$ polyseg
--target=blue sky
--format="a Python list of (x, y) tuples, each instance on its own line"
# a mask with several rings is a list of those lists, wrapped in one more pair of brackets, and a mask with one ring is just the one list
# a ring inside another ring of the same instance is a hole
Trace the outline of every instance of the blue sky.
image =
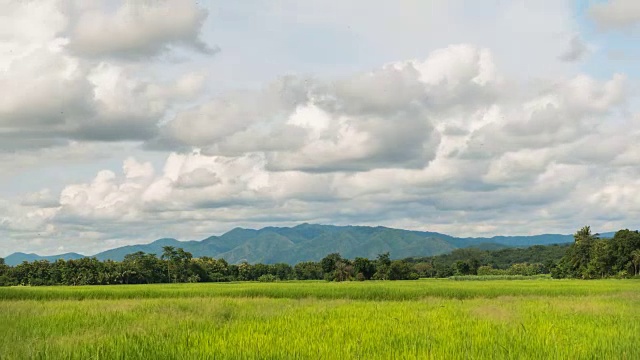
[(635, 65), (640, 58), (640, 48), (635, 46), (638, 36), (638, 28), (610, 29), (602, 31), (589, 15), (589, 9), (591, 4), (595, 3), (606, 4), (606, 1), (596, 1), (580, 0), (575, 2), (575, 17), (578, 27), (579, 32), (586, 42), (591, 43), (593, 47), (598, 48), (584, 62), (581, 70), (595, 77), (606, 78), (617, 72), (622, 72), (637, 80), (640, 71)]
[(0, 109), (0, 257), (18, 251), (48, 254), (71, 251), (90, 254), (119, 245), (148, 242), (158, 238), (199, 239), (237, 227), (289, 226), (304, 222), (393, 226), (471, 236), (551, 233), (570, 233), (587, 224), (599, 232), (636, 227), (640, 206), (640, 108), (638, 99), (640, 6), (634, 0), (582, 1), (412, 1), (265, 1), (68, 1), (20, 2), (0, 1), (0, 87), (5, 89)]

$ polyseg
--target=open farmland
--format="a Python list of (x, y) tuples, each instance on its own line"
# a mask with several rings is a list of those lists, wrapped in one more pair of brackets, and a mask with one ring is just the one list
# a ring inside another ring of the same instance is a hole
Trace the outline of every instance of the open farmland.
[(101, 359), (129, 358), (266, 359), (308, 358), (337, 359), (353, 358), (368, 359), (479, 358), (640, 359), (640, 280), (542, 280), (478, 281), (431, 280), (388, 282), (351, 282), (345, 283), (311, 282), (197, 284), (70, 287), (22, 287), (0, 288), (0, 359), (48, 358)]

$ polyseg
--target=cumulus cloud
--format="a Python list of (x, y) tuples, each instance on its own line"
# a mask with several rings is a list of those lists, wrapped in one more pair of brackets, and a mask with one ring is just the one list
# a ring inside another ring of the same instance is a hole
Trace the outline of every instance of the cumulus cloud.
[(584, 42), (579, 35), (574, 35), (569, 42), (568, 47), (564, 52), (560, 54), (558, 58), (563, 61), (568, 62), (572, 62), (582, 60), (589, 52), (589, 48)]
[(203, 79), (197, 79), (195, 74), (187, 74), (173, 83), (164, 84), (136, 78), (132, 71), (121, 67), (104, 64), (91, 68), (86, 67), (77, 61), (60, 54), (52, 54), (46, 50), (39, 50), (22, 57), (14, 58), (8, 70), (0, 73), (0, 86), (11, 90), (0, 101), (0, 127), (3, 131), (0, 138), (6, 139), (3, 143), (4, 150), (50, 146), (63, 143), (69, 140), (91, 140), (108, 141), (141, 140), (152, 138), (157, 130), (157, 125), (171, 105), (175, 102), (195, 94), (201, 87)]
[[(27, 168), (55, 166), (102, 157), (109, 158), (44, 189), (0, 200), (0, 237), (8, 249), (56, 252), (62, 242), (67, 250), (94, 252), (111, 247), (168, 236), (194, 240), (238, 226), (291, 225), (300, 222), (385, 225), (466, 235), (567, 232), (587, 223), (604, 230), (631, 226), (624, 222), (640, 214), (636, 199), (640, 136), (637, 117), (630, 116), (631, 81), (623, 74), (596, 77), (577, 73), (577, 63), (589, 50), (580, 34), (566, 41), (575, 30), (566, 16), (567, 2), (531, 3), (520, 1), (500, 3), (498, 24), (485, 31), (501, 35), (487, 42), (460, 28), (467, 22), (449, 18), (462, 1), (430, 2), (401, 22), (387, 16), (383, 23), (351, 14), (362, 11), (396, 13), (404, 7), (329, 1), (332, 29), (350, 26), (359, 39), (389, 52), (375, 69), (333, 77), (296, 75), (280, 77), (260, 88), (203, 94), (210, 82), (203, 72), (147, 66), (160, 55), (179, 46), (209, 52), (200, 34), (208, 14), (193, 2), (168, 1), (147, 3), (65, 2), (9, 2), (0, 25), (0, 87), (10, 89), (0, 101), (0, 172), (13, 175)], [(280, 18), (293, 8), (300, 24), (326, 29), (327, 15), (309, 1), (275, 9), (264, 6), (269, 19)], [(427, 35), (451, 23), (456, 25), (442, 40), (427, 39)], [(430, 54), (414, 51), (416, 38), (429, 42)], [(482, 6), (471, 5), (473, 15), (497, 17)], [(175, 11), (175, 22), (165, 21), (167, 13)], [(455, 40), (481, 44), (446, 45)], [(143, 143), (151, 152), (130, 149)], [(527, 59), (527, 71), (522, 71), (523, 58)], [(572, 68), (560, 77), (560, 69)], [(128, 148), (112, 150), (119, 144)]]
[(615, 114), (616, 109), (620, 110), (627, 96), (625, 77), (616, 73), (609, 81), (599, 81), (585, 75), (580, 75), (557, 84), (550, 89), (532, 98), (524, 98), (522, 102), (513, 106), (503, 106), (491, 115), (491, 120), (472, 134), (469, 139), (469, 145), (465, 150), (465, 155), (474, 158), (484, 157), (490, 158), (508, 151), (526, 148), (539, 149), (573, 142), (591, 133), (599, 126), (607, 124), (608, 115)]
[(27, 206), (33, 206), (43, 208), (49, 208), (58, 207), (59, 205), (58, 199), (53, 195), (50, 189), (43, 189), (37, 192), (30, 193), (23, 197), (20, 205)]
[(606, 29), (625, 28), (635, 25), (640, 21), (640, 3), (634, 0), (608, 0), (610, 1), (593, 3), (589, 8), (589, 13), (599, 26)]
[(489, 50), (468, 45), (457, 45), (432, 52), (426, 59), (392, 63), (375, 70), (332, 81), (323, 81), (318, 79), (284, 78), (259, 91), (238, 93), (215, 99), (179, 114), (161, 129), (161, 136), (149, 146), (200, 147), (205, 154), (229, 156), (250, 152), (260, 152), (266, 155), (267, 167), (271, 170), (300, 170), (312, 172), (359, 171), (382, 167), (397, 168), (422, 168), (433, 159), (440, 142), (440, 134), (435, 128), (443, 113), (460, 108), (475, 109), (490, 105), (499, 93), (502, 80), (495, 67)]
[(114, 10), (109, 2), (81, 2), (71, 5), (68, 10), (76, 14), (67, 33), (69, 39), (68, 48), (78, 55), (92, 57), (114, 57), (136, 59), (157, 55), (167, 51), (170, 46), (185, 46), (207, 54), (215, 53), (218, 49), (210, 47), (200, 37), (200, 30), (209, 12), (198, 6), (196, 1), (170, 0), (148, 1), (138, 1), (128, 0), (120, 2)]
[(0, 23), (0, 31), (3, 35), (0, 41), (0, 88), (7, 89), (0, 100), (0, 151), (12, 151), (65, 145), (70, 141), (120, 141), (149, 139), (155, 136), (157, 125), (174, 104), (191, 99), (204, 87), (204, 75), (196, 72), (178, 74), (168, 81), (161, 82), (148, 75), (142, 75), (138, 66), (117, 64), (106, 61), (89, 61), (68, 53), (67, 48), (71, 40), (64, 36), (65, 29), (74, 18), (63, 11), (63, 4), (55, 2), (10, 2), (3, 7), (3, 19)]

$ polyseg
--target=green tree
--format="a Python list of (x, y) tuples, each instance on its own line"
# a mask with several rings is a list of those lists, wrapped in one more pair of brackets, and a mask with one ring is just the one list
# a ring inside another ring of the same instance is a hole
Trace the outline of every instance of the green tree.
[(386, 252), (378, 255), (375, 264), (376, 268), (376, 272), (373, 276), (373, 279), (378, 280), (389, 280), (389, 273), (391, 264), (390, 253)]
[(346, 262), (344, 261), (337, 261), (335, 264), (334, 277), (333, 277), (335, 281), (345, 281), (350, 279), (352, 275), (353, 269), (353, 267)]
[(191, 264), (192, 254), (186, 251), (182, 248), (177, 249), (172, 246), (165, 246), (163, 249), (162, 259), (167, 261), (167, 273), (171, 282), (186, 282), (193, 273), (191, 270)]
[(455, 275), (469, 275), (471, 272), (471, 268), (468, 262), (466, 261), (461, 260), (457, 260), (454, 264), (453, 268), (455, 273)]
[(386, 253), (378, 254), (377, 257), (377, 263), (378, 265), (387, 266), (387, 267), (391, 265), (390, 253), (388, 252), (384, 252)]
[(319, 280), (323, 278), (323, 271), (321, 265), (317, 262), (310, 261), (306, 262), (302, 262), (298, 263), (294, 266), (294, 270), (295, 278), (299, 280)]
[(194, 266), (201, 271), (200, 276), (204, 281), (218, 282), (229, 281), (229, 264), (223, 259), (216, 259), (208, 257), (202, 257), (193, 260)]
[[(177, 252), (174, 246), (164, 246), (163, 249), (163, 254), (161, 255), (161, 259), (166, 261), (167, 273), (168, 278), (170, 282), (175, 279), (175, 269), (171, 270), (175, 265), (174, 260), (175, 260), (177, 256)], [(174, 273), (174, 277), (172, 277), (172, 272), (173, 272)]]
[(391, 265), (389, 267), (389, 274), (388, 276), (389, 280), (404, 280), (409, 279), (412, 272), (412, 268), (410, 264), (404, 261), (400, 260), (391, 261)]
[(370, 280), (375, 273), (376, 269), (375, 264), (370, 260), (366, 258), (360, 257), (356, 257), (353, 262), (354, 272), (357, 274), (362, 274), (363, 280)]
[(336, 269), (336, 263), (343, 260), (342, 256), (338, 253), (331, 253), (323, 258), (320, 263), (321, 263), (322, 271), (326, 274), (332, 274)]
[(238, 280), (240, 280), (245, 281), (250, 280), (251, 272), (251, 266), (248, 262), (244, 261), (238, 265)]
[(432, 263), (423, 261), (418, 263), (414, 265), (414, 269), (416, 273), (423, 277), (435, 277), (436, 273), (436, 271)]
[(124, 259), (121, 264), (121, 274), (122, 282), (126, 284), (159, 283), (171, 280), (167, 273), (166, 276), (163, 269), (163, 262), (157, 258), (155, 254), (148, 254), (140, 251), (134, 253), (125, 255)]
[(276, 276), (279, 280), (289, 280), (293, 278), (294, 274), (293, 268), (288, 264), (284, 263), (276, 263), (271, 266), (273, 270), (272, 269), (272, 274)]
[(593, 278), (601, 278), (610, 275), (611, 263), (609, 244), (609, 240), (600, 239), (598, 240), (593, 240), (591, 247), (590, 259), (585, 273), (586, 277)]
[(637, 275), (638, 273), (635, 268), (632, 261), (632, 253), (636, 250), (640, 249), (640, 233), (637, 231), (631, 231), (627, 229), (617, 231), (611, 241), (610, 248), (611, 248), (612, 268), (613, 273), (633, 273)]
[(591, 248), (597, 237), (591, 233), (590, 226), (585, 226), (574, 234), (574, 243), (571, 250), (569, 250), (571, 269), (575, 276), (586, 278), (588, 265), (591, 259)]
[(640, 275), (640, 249), (635, 249), (631, 254), (631, 259), (632, 263), (634, 266), (634, 275)]

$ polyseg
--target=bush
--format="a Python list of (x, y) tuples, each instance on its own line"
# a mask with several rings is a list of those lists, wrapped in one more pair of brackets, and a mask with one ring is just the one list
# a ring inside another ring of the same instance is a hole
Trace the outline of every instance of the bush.
[(11, 279), (6, 275), (0, 275), (0, 286), (8, 286), (15, 285)]
[(277, 279), (277, 277), (271, 274), (265, 274), (263, 275), (259, 276), (257, 280), (260, 282), (275, 282)]
[(628, 272), (626, 271), (628, 270), (624, 270), (620, 271), (613, 276), (614, 278), (619, 279), (629, 278), (630, 277)]
[(477, 275), (481, 276), (498, 275), (506, 275), (508, 271), (501, 269), (496, 269), (491, 266), (480, 266), (477, 271)]

